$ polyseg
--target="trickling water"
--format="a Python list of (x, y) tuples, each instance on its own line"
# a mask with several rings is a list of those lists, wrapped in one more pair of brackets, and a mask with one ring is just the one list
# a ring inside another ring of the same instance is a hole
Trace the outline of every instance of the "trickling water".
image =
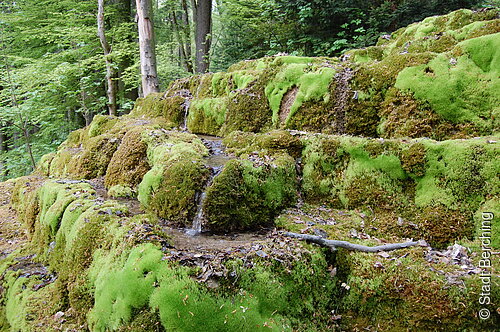
[(190, 100), (186, 98), (183, 104), (184, 108), (184, 120), (182, 130), (187, 130), (187, 123), (189, 111), (190, 104)]
[(195, 218), (194, 216), (192, 227), (186, 230), (186, 234), (193, 236), (200, 234), (202, 231), (202, 227), (204, 220), (204, 209), (203, 209), (206, 198), (206, 191), (211, 185), (214, 179), (222, 170), (224, 166), (231, 158), (229, 155), (225, 154), (221, 138), (210, 136), (198, 135), (204, 144), (209, 149), (210, 155), (205, 160), (205, 165), (211, 169), (211, 174), (203, 192), (196, 197), (197, 207)]

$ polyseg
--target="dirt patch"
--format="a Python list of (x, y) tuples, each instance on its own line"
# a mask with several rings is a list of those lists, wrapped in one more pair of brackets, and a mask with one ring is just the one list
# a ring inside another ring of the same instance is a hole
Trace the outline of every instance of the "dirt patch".
[(110, 200), (114, 200), (128, 207), (130, 216), (134, 216), (139, 214), (143, 214), (144, 212), (139, 201), (137, 199), (129, 198), (116, 198), (114, 199), (108, 196), (108, 193), (104, 184), (104, 177), (100, 177), (85, 181), (94, 187), (95, 192), (96, 190), (97, 199), (103, 201)]
[(10, 206), (10, 201), (14, 184), (10, 182), (0, 183), (0, 259), (5, 257), (18, 248), (26, 243), (28, 239), (25, 228), (17, 219), (17, 214)]
[(291, 108), (293, 104), (295, 101), (299, 88), (295, 86), (286, 92), (286, 93), (283, 97), (280, 108), (279, 118), (281, 124), (284, 124), (290, 113)]

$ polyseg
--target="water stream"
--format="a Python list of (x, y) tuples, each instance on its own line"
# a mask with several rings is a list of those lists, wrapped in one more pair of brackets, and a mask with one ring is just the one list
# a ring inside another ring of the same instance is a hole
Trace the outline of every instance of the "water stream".
[(209, 150), (209, 156), (205, 158), (204, 163), (211, 171), (210, 177), (202, 193), (196, 196), (197, 208), (195, 218), (194, 216), (192, 227), (186, 230), (186, 234), (193, 236), (200, 234), (202, 231), (202, 227), (204, 220), (204, 212), (203, 208), (206, 198), (206, 191), (211, 185), (214, 179), (222, 170), (224, 166), (232, 157), (225, 153), (221, 138), (213, 136), (199, 135), (198, 136)]

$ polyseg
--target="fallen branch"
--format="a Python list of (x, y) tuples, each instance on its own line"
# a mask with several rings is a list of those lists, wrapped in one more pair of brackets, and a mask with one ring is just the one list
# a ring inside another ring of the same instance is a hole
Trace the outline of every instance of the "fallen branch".
[(317, 236), (287, 232), (284, 232), (283, 235), (289, 237), (297, 238), (303, 240), (323, 246), (332, 248), (334, 251), (338, 247), (354, 251), (371, 252), (390, 251), (409, 247), (419, 245), (426, 245), (422, 242), (410, 241), (409, 242), (401, 243), (388, 244), (371, 247), (352, 243), (345, 241), (334, 240), (330, 240)]

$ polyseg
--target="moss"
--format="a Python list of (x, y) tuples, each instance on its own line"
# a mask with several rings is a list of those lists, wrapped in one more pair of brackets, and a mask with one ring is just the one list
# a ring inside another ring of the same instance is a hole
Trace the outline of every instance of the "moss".
[(8, 288), (7, 294), (5, 294), (6, 301), (5, 306), (5, 311), (6, 319), (11, 328), (26, 331), (35, 331), (31, 324), (35, 317), (31, 307), (30, 309), (30, 301), (33, 296), (33, 292), (32, 288), (36, 280), (33, 279), (20, 277), (21, 278), (11, 277), (11, 283)]
[(443, 206), (425, 207), (416, 219), (419, 220), (419, 225), (421, 233), (421, 237), (426, 239), (432, 247), (439, 248), (444, 248), (455, 240), (457, 239), (472, 238), (473, 232), (472, 214), (449, 209)]
[(98, 115), (96, 115), (93, 119), (91, 124), (89, 125), (88, 130), (88, 136), (89, 138), (98, 136), (103, 134), (110, 130), (119, 120), (118, 118), (110, 116)]
[(380, 135), (385, 138), (410, 137), (414, 138), (421, 137), (426, 137), (439, 140), (456, 137), (468, 137), (477, 132), (476, 128), (468, 124), (456, 124), (448, 122), (442, 117), (435, 113), (429, 105), (423, 102), (416, 100), (415, 98), (396, 89), (390, 89), (383, 104), (383, 109), (381, 113), (383, 119), (379, 126), (378, 131)]
[(61, 149), (57, 152), (52, 161), (50, 165), (49, 172), (49, 176), (61, 177), (69, 175), (69, 171), (74, 165), (74, 161), (71, 160), (77, 153), (81, 152), (81, 148), (74, 148), (70, 149)]
[(114, 185), (108, 190), (108, 194), (110, 197), (117, 198), (131, 198), (135, 196), (135, 190), (127, 186), (121, 185)]
[(38, 189), (42, 186), (45, 181), (44, 179), (39, 179), (31, 177), (23, 177), (16, 179), (12, 192), (11, 204), (18, 214), (19, 221), (21, 221), (26, 228), (30, 237), (34, 232), (36, 220), (40, 210), (40, 204), (38, 194)]
[(141, 182), (144, 175), (150, 168), (147, 159), (147, 146), (142, 140), (142, 133), (143, 129), (128, 131), (123, 138), (121, 143), (116, 151), (113, 155), (107, 167), (105, 178), (105, 185), (108, 188), (118, 185), (126, 186), (134, 188)]
[[(190, 278), (186, 268), (173, 266), (162, 260), (164, 254), (157, 248), (149, 244), (145, 244), (136, 247), (119, 255), (106, 255), (103, 251), (97, 255), (90, 274), (92, 282), (96, 284), (95, 295), (95, 306), (89, 316), (89, 327), (95, 331), (114, 330), (123, 325), (127, 325), (132, 319), (132, 314), (140, 310), (150, 316), (158, 311), (163, 328), (167, 330), (182, 330), (199, 331), (232, 330), (237, 327), (244, 331), (258, 330), (262, 328), (267, 318), (269, 328), (277, 328), (270, 317), (270, 313), (262, 313), (257, 310), (257, 300), (244, 295), (236, 296), (233, 301), (215, 296), (205, 291)], [(124, 283), (133, 287), (120, 287)]]
[(41, 158), (37, 164), (37, 166), (35, 172), (43, 176), (49, 176), (50, 174), (50, 166), (52, 162), (56, 155), (56, 153), (50, 153), (41, 157)]
[[(169, 93), (169, 91), (175, 91), (175, 88), (164, 93), (153, 93), (144, 98), (138, 98), (130, 115), (133, 117), (162, 118), (165, 122), (165, 127), (178, 127), (183, 125), (185, 113), (185, 105), (187, 96), (180, 93)], [(182, 83), (179, 87), (178, 91), (186, 91), (186, 87), (182, 87)]]
[(274, 130), (256, 137), (256, 143), (261, 149), (265, 149), (271, 152), (276, 152), (282, 150), (286, 151), (290, 155), (296, 158), (301, 155), (302, 145), (301, 141), (296, 137), (292, 136), (289, 132), (282, 130)]
[[(435, 328), (439, 325), (441, 329), (446, 330), (477, 329), (476, 324), (482, 324), (482, 329), (493, 322), (479, 322), (475, 316), (477, 296), (470, 287), (461, 289), (456, 285), (448, 285), (445, 276), (432, 272), (430, 264), (425, 261), (421, 249), (406, 250), (405, 256), (392, 260), (381, 260), (375, 256), (365, 253), (339, 252), (337, 260), (344, 271), (348, 276), (344, 282), (349, 287), (345, 293), (341, 306), (345, 312), (343, 316), (348, 315), (354, 318), (346, 321), (342, 320), (342, 327), (349, 330), (356, 329), (362, 329), (376, 323), (379, 329), (386, 330), (396, 329), (400, 330), (411, 329), (417, 331), (424, 331)], [(468, 303), (472, 296), (474, 304), (464, 307), (462, 303)], [(467, 284), (472, 277), (466, 277)], [(473, 279), (479, 279), (474, 275)]]
[(261, 225), (269, 224), (279, 211), (293, 202), (296, 196), (296, 182), (295, 163), (291, 157), (283, 155), (277, 156), (273, 161), (262, 166), (254, 167), (250, 161), (232, 160), (227, 163), (221, 174), (214, 178), (213, 184), (208, 189), (204, 209), (207, 222), (206, 229), (218, 232), (226, 232), (254, 228)]
[(284, 67), (269, 84), (265, 87), (265, 94), (268, 99), (270, 107), (273, 112), (273, 122), (275, 125), (279, 123), (279, 118), (278, 116), (283, 97), (287, 93), (289, 89), (295, 86), (299, 89), (293, 103), (290, 107), (290, 113), (287, 118), (291, 118), (297, 111), (304, 102), (311, 100), (322, 101), (328, 100), (328, 88), (335, 72), (333, 68), (325, 67), (315, 68), (312, 64), (296, 63), (294, 62)]
[(235, 90), (230, 94), (227, 106), (226, 119), (220, 133), (224, 135), (236, 130), (256, 132), (267, 130), (272, 126), (271, 120), (272, 114), (265, 96), (264, 88), (267, 83), (275, 74), (276, 69), (272, 67), (261, 73), (256, 80), (248, 84), (247, 88)]
[(372, 46), (366, 48), (349, 51), (345, 54), (350, 57), (353, 57), (353, 61), (358, 63), (362, 63), (382, 60), (382, 59), (384, 55), (384, 48), (381, 46)]
[(260, 155), (282, 153), (284, 152), (295, 158), (300, 157), (302, 149), (302, 142), (295, 136), (284, 130), (274, 130), (263, 134), (259, 134), (247, 133), (239, 131), (235, 131), (230, 134), (223, 140), (228, 152), (233, 153), (239, 156), (243, 154), (258, 152)]
[(138, 187), (138, 199), (145, 208), (160, 217), (181, 223), (187, 223), (194, 216), (196, 208), (196, 194), (201, 191), (208, 175), (208, 169), (202, 164), (202, 157), (209, 152), (198, 137), (192, 134), (161, 131), (157, 132), (153, 131), (144, 139), (148, 142), (148, 159), (152, 167), (144, 176)]
[(120, 145), (120, 140), (113, 135), (105, 134), (90, 139), (87, 145), (80, 156), (75, 161), (75, 165), (67, 171), (70, 173), (79, 178), (90, 179), (105, 175), (109, 164), (113, 155)]
[(453, 123), (462, 122), (471, 122), (475, 124), (482, 134), (490, 134), (493, 126), (492, 119), (497, 112), (496, 105), (500, 104), (496, 93), (498, 82), (496, 66), (490, 67), (497, 55), (495, 51), (500, 48), (497, 44), (499, 34), (494, 34), (477, 38), (460, 43), (458, 47), (463, 47), (468, 55), (458, 57), (456, 65), (450, 64), (450, 58), (444, 54), (439, 55), (427, 65), (423, 65), (407, 68), (399, 73), (395, 86), (400, 89), (412, 91), (417, 99), (428, 100), (433, 109), (445, 119)]
[(407, 173), (417, 177), (421, 177), (425, 174), (426, 166), (426, 150), (424, 145), (420, 143), (413, 143), (409, 147), (402, 152), (402, 157), (401, 159), (402, 167)]
[(458, 140), (439, 143), (423, 141), (427, 151), (426, 157), (427, 163), (426, 173), (422, 178), (418, 179), (415, 197), (415, 203), (419, 206), (428, 206), (438, 204), (442, 204), (447, 207), (453, 209), (463, 206), (474, 213), (486, 195), (497, 192), (494, 186), (498, 185), (498, 180), (494, 175), (494, 168), (498, 169), (498, 163), (494, 156), (496, 148), (482, 140), (462, 141)]
[(198, 99), (193, 101), (190, 106), (188, 119), (187, 120), (187, 125), (190, 131), (196, 133), (202, 133), (216, 135), (219, 133), (220, 129), (224, 123), (227, 110), (227, 98), (207, 98), (205, 99)]
[(209, 171), (200, 163), (189, 159), (175, 162), (165, 168), (163, 172), (159, 186), (154, 190), (153, 188), (147, 207), (149, 211), (153, 211), (157, 216), (186, 225), (190, 224), (196, 213), (196, 209), (197, 203), (196, 198), (197, 193), (201, 192)]

